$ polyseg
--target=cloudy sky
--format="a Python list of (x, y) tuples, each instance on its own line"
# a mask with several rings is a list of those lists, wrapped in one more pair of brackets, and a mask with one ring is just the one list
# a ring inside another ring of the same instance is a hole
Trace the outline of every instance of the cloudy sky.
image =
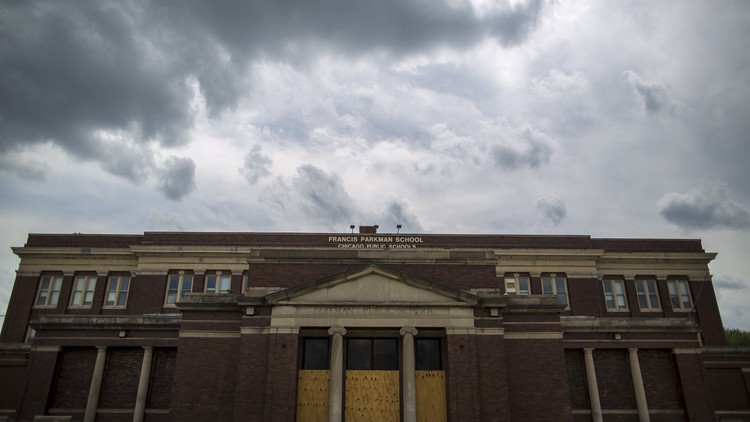
[(404, 233), (504, 233), (587, 234), (597, 237), (649, 237), (702, 238), (706, 249), (720, 254), (711, 267), (725, 326), (750, 330), (750, 165), (750, 3), (745, 1), (616, 1), (352, 0), (162, 1), (42, 1), (5, 1), (0, 9), (0, 309), (5, 310), (18, 261), (9, 246), (22, 246), (28, 232), (140, 233), (154, 230), (347, 232), (350, 224), (379, 224), (384, 232), (402, 223)]

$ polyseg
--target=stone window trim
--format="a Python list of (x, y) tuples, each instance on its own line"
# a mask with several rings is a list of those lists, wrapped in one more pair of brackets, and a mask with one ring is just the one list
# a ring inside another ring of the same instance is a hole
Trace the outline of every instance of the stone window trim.
[(615, 277), (604, 277), (602, 280), (603, 294), (604, 292), (605, 307), (607, 312), (629, 312), (626, 289), (625, 286), (625, 281), (623, 278)]
[(526, 273), (506, 273), (504, 276), (504, 287), (506, 294), (521, 295), (531, 295), (531, 277)]
[(204, 279), (204, 292), (209, 293), (224, 294), (231, 293), (231, 287), (232, 275), (231, 271), (221, 270), (215, 271), (206, 271)]
[(167, 278), (165, 298), (163, 307), (176, 307), (176, 303), (183, 300), (186, 294), (191, 293), (194, 285), (195, 275), (192, 271), (180, 270), (178, 271), (170, 271)]
[(693, 303), (688, 279), (683, 278), (667, 279), (667, 285), (670, 303), (673, 311), (678, 312), (689, 312), (693, 310)]
[(70, 302), (68, 306), (70, 308), (80, 308), (87, 309), (92, 307), (97, 280), (97, 274), (90, 274), (82, 273), (75, 275), (71, 292)]
[(634, 281), (637, 301), (638, 301), (640, 312), (658, 312), (662, 311), (658, 285), (661, 283), (654, 277), (636, 277)]
[(130, 274), (110, 274), (107, 279), (107, 284), (102, 309), (126, 309), (128, 296), (131, 289), (132, 277)]
[(547, 273), (541, 275), (542, 291), (542, 295), (551, 295), (557, 297), (558, 304), (562, 305), (566, 305), (566, 310), (570, 310), (569, 296), (567, 286), (567, 278), (565, 274), (557, 273)]
[(63, 279), (63, 274), (59, 273), (49, 273), (40, 275), (39, 283), (34, 306), (34, 308), (57, 308), (59, 298), (61, 291)]

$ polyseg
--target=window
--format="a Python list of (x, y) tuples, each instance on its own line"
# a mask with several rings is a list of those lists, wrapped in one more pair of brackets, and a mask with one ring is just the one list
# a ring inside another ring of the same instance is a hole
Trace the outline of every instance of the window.
[(415, 366), (415, 370), (442, 370), (441, 346), (441, 340), (438, 338), (421, 338), (417, 337), (415, 340), (416, 357)]
[(528, 276), (519, 275), (518, 273), (514, 273), (513, 276), (505, 276), (505, 290), (507, 294), (529, 295), (531, 294), (530, 287), (530, 281)]
[(568, 306), (567, 292), (566, 285), (566, 280), (564, 276), (558, 276), (555, 274), (551, 274), (548, 276), (542, 277), (542, 291), (544, 295), (552, 295), (556, 296), (558, 304)]
[(104, 306), (107, 307), (112, 307), (123, 308), (126, 306), (129, 289), (130, 280), (130, 276), (124, 275), (119, 276), (109, 276), (107, 291)]
[(186, 294), (192, 291), (193, 275), (189, 274), (180, 273), (178, 274), (169, 274), (166, 299), (166, 304), (174, 304), (179, 301), (180, 302), (184, 301)]
[(302, 369), (311, 370), (325, 370), (329, 369), (329, 339), (324, 337), (319, 338), (313, 337), (308, 338), (304, 338), (303, 345), (303, 358)]
[(52, 307), (56, 306), (59, 298), (62, 282), (62, 276), (58, 275), (49, 275), (41, 277), (41, 280), (35, 306), (40, 307)]
[(635, 283), (638, 300), (640, 309), (645, 311), (660, 310), (660, 307), (656, 282), (654, 279), (636, 279)]
[(92, 305), (97, 276), (91, 275), (79, 275), (75, 278), (70, 305), (72, 307), (89, 307)]
[(605, 279), (603, 281), (604, 293), (607, 310), (612, 311), (627, 310), (627, 305), (625, 293), (624, 282), (623, 280), (615, 279)]
[(208, 293), (229, 293), (231, 285), (231, 273), (216, 272), (215, 274), (207, 274), (206, 276), (205, 291)]
[(688, 281), (684, 280), (668, 280), (667, 282), (670, 300), (673, 310), (680, 310), (684, 311), (692, 309), (692, 303), (689, 291)]
[(248, 288), (249, 287), (248, 280), (248, 274), (247, 272), (243, 272), (242, 277), (242, 292), (245, 292)]
[(347, 370), (398, 370), (398, 340), (395, 338), (350, 338), (347, 342)]

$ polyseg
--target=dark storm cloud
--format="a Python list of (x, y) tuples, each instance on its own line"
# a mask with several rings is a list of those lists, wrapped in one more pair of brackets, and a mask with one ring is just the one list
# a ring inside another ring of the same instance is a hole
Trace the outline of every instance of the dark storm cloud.
[(419, 233), (424, 231), (424, 230), (416, 215), (408, 212), (408, 204), (394, 200), (389, 203), (383, 216), (377, 219), (384, 232), (395, 231), (398, 224), (402, 225), (401, 232), (404, 233)]
[(566, 217), (567, 213), (566, 207), (560, 199), (554, 198), (539, 198), (536, 202), (536, 208), (543, 213), (544, 217), (555, 225), (557, 225)]
[(552, 152), (552, 141), (545, 135), (527, 126), (518, 137), (522, 143), (520, 146), (514, 145), (495, 145), (492, 149), (492, 155), (497, 166), (506, 170), (516, 170), (526, 167), (534, 169), (538, 168), (542, 165), (548, 163)]
[(195, 188), (195, 164), (191, 158), (170, 157), (166, 162), (160, 176), (159, 189), (168, 199), (175, 200), (180, 200)]
[[(63, 1), (5, 2), (0, 19), (0, 152), (33, 143), (54, 142), (79, 159), (101, 162), (106, 171), (138, 182), (145, 176), (137, 170), (154, 166), (135, 150), (147, 143), (170, 146), (186, 143), (195, 117), (190, 104), (196, 87), (204, 97), (212, 116), (236, 106), (249, 90), (245, 76), (252, 63), (261, 58), (299, 62), (322, 52), (364, 55), (375, 52), (398, 56), (441, 46), (464, 48), (491, 36), (505, 46), (517, 45), (525, 40), (538, 21), (544, 4), (537, 0), (518, 5), (499, 7), (480, 16), (470, 5), (422, 0), (388, 0), (379, 2), (332, 0), (317, 2), (283, 0), (203, 2), (163, 1), (157, 2), (96, 1)], [(112, 149), (130, 153), (126, 161), (113, 158)]]
[(298, 167), (297, 174), (292, 181), (292, 189), (299, 206), (310, 215), (333, 226), (352, 222), (356, 214), (354, 202), (345, 189), (341, 178), (335, 173), (330, 174), (310, 164)]
[(743, 290), (748, 288), (748, 285), (739, 280), (734, 278), (730, 276), (718, 276), (713, 278), (713, 284), (717, 289), (728, 290)]
[(243, 166), (240, 170), (240, 172), (248, 181), (251, 185), (257, 183), (260, 178), (271, 175), (271, 173), (268, 167), (272, 163), (271, 159), (261, 153), (261, 147), (258, 145), (254, 145), (250, 151), (245, 157)]
[(711, 229), (715, 228), (746, 229), (750, 228), (750, 213), (743, 207), (732, 199), (729, 189), (724, 184), (716, 184), (692, 190), (685, 194), (671, 192), (664, 195), (658, 202), (660, 215), (673, 224), (690, 229)]
[(117, 167), (107, 152), (114, 142), (103, 138), (102, 132), (114, 133), (116, 137), (131, 138), (139, 143), (145, 140), (157, 140), (170, 146), (185, 141), (184, 131), (192, 117), (187, 105), (191, 93), (181, 76), (160, 55), (165, 52), (144, 38), (138, 18), (140, 13), (127, 3), (85, 2), (16, 2), (11, 7), (6, 3), (0, 16), (0, 95), (0, 148), (5, 151), (17, 145), (53, 141), (78, 158), (103, 162), (110, 171), (127, 178), (139, 176), (132, 171)]

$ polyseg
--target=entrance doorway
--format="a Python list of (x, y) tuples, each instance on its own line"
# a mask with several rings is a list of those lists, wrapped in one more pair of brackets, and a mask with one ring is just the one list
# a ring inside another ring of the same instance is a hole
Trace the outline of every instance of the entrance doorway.
[[(343, 402), (343, 419), (347, 422), (361, 422), (400, 421), (405, 398), (404, 369), (399, 367), (404, 363), (402, 340), (398, 337), (356, 337), (350, 332), (343, 341), (344, 371), (339, 373), (343, 379), (343, 397), (335, 401)], [(416, 408), (417, 421), (447, 421), (445, 374), (443, 368), (442, 339), (431, 337), (415, 337), (411, 351), (414, 364), (412, 375), (415, 379), (412, 384), (412, 409)], [(303, 337), (301, 367), (298, 374), (297, 421), (311, 422), (328, 421), (330, 397), (329, 390), (331, 381), (330, 376), (331, 342), (328, 337)]]

